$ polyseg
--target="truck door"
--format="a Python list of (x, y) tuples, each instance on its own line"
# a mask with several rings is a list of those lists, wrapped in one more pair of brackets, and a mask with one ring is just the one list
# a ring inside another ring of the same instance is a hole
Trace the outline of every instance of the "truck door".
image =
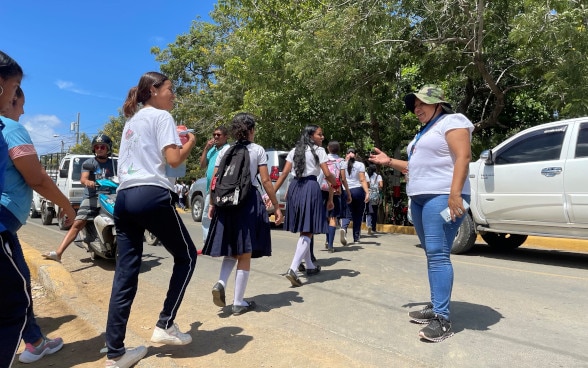
[(588, 182), (587, 178), (588, 168), (588, 121), (577, 124), (577, 134), (573, 134), (573, 137), (568, 154), (569, 159), (565, 163), (564, 181), (567, 208), (570, 222), (579, 225), (583, 224), (582, 228), (588, 228)]
[(508, 224), (513, 224), (528, 226), (531, 233), (534, 227), (544, 225), (548, 223), (567, 223), (564, 210), (563, 179), (564, 160), (562, 156), (562, 149), (566, 135), (567, 125), (562, 125), (532, 131), (515, 139), (494, 152), (494, 165), (484, 165), (482, 175), (483, 181), (478, 186), (480, 205), (489, 225), (500, 223), (502, 228), (508, 228)]

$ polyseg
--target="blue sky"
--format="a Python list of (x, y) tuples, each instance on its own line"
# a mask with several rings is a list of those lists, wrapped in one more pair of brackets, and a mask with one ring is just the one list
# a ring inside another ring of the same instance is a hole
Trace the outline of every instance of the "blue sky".
[(117, 116), (129, 89), (137, 83), (141, 75), (148, 71), (159, 71), (159, 65), (150, 52), (151, 47), (158, 46), (162, 49), (175, 41), (177, 35), (188, 33), (192, 21), (197, 19), (208, 20), (216, 0), (146, 0), (140, 1), (118, 0), (104, 0), (95, 2), (63, 0), (42, 1), (36, 0), (0, 1), (2, 33), (0, 49), (15, 59), (24, 68), (25, 76), (22, 85), (26, 98), (25, 113), (19, 120), (29, 131), (39, 154), (61, 151), (62, 143), (66, 149), (75, 143), (75, 133), (70, 131), (70, 125), (80, 116), (80, 132), (93, 136), (108, 122), (110, 116)]

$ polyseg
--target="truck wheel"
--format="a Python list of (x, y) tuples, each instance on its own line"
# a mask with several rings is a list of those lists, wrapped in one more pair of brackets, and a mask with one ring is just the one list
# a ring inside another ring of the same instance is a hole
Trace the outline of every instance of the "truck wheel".
[(148, 245), (155, 246), (159, 245), (160, 244), (160, 240), (153, 234), (150, 232), (146, 230), (144, 236), (146, 241)]
[(29, 214), (30, 218), (39, 218), (41, 216), (39, 212), (35, 210), (33, 203), (32, 202)]
[(526, 235), (515, 234), (501, 233), (488, 232), (481, 234), (482, 238), (490, 247), (501, 250), (509, 250), (514, 249), (522, 245), (526, 240), (528, 236)]
[(451, 254), (462, 254), (467, 252), (474, 246), (477, 237), (475, 229), (475, 225), (471, 216), (468, 214), (462, 222), (453, 243), (451, 250)]
[(204, 202), (204, 198), (200, 195), (196, 195), (192, 201), (191, 206), (192, 210), (191, 211), (192, 217), (195, 222), (199, 222), (202, 221)]
[[(58, 216), (58, 226), (60, 230), (69, 230), (71, 226), (66, 226), (65, 223), (65, 216)], [(61, 213), (61, 210), (60, 211)]]
[(41, 210), (41, 214), (42, 224), (45, 225), (51, 225), (53, 220), (53, 214), (52, 210), (47, 208), (45, 204), (43, 204)]

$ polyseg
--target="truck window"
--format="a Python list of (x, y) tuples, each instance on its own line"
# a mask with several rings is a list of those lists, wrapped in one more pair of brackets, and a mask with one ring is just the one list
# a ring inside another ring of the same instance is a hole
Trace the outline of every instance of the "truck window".
[(578, 135), (576, 149), (575, 154), (575, 158), (579, 158), (588, 157), (588, 123), (583, 123), (585, 124), (581, 124), (580, 129)]
[(543, 161), (556, 160), (560, 158), (563, 141), (566, 130), (566, 126), (561, 126), (532, 132), (517, 139), (502, 150), (496, 155), (495, 164), (504, 164), (523, 163)]

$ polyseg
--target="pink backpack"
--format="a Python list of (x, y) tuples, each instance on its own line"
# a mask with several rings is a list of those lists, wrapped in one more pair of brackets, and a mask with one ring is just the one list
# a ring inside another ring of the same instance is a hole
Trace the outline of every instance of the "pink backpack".
[[(328, 169), (334, 176), (336, 178), (337, 184), (336, 186), (333, 186), (334, 194), (339, 196), (341, 193), (340, 167), (340, 163), (344, 160), (342, 158), (338, 158), (333, 160), (329, 159), (327, 162)], [(329, 187), (330, 185), (326, 178), (322, 178), (320, 185), (322, 191), (329, 191)]]

